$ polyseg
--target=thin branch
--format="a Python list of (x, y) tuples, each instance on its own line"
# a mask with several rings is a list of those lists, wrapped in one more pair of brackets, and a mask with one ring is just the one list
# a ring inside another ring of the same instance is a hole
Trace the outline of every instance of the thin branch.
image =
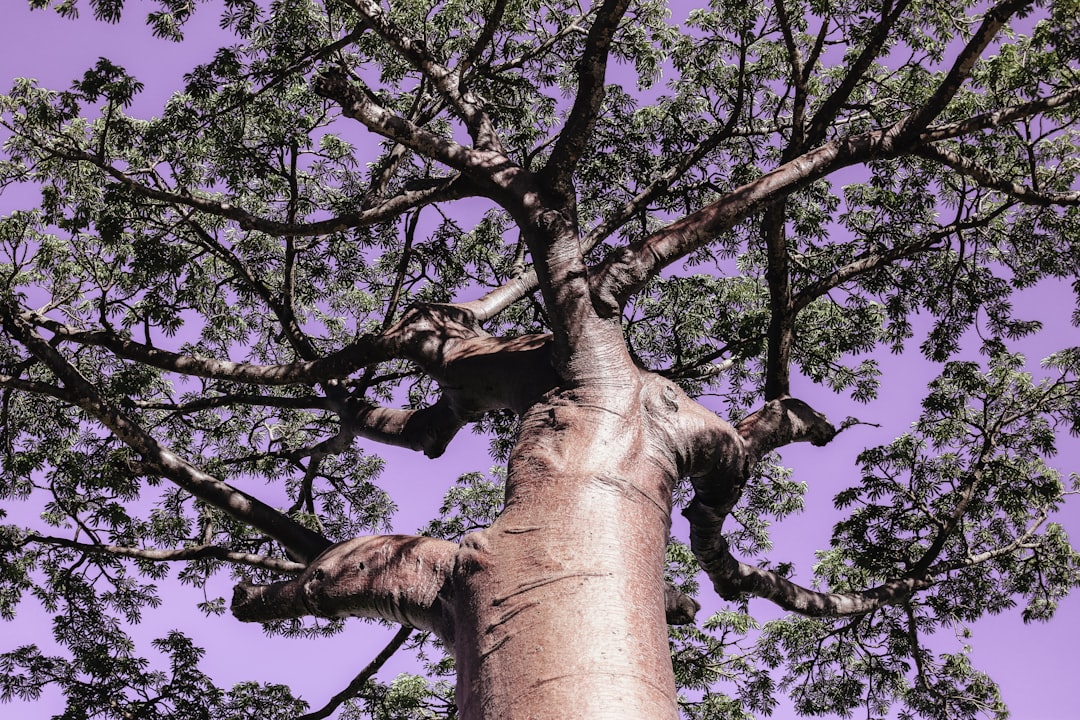
[(327, 454), (313, 450), (310, 456), (310, 460), (303, 477), (297, 498), (293, 505), (288, 509), (287, 514), (292, 514), (306, 508), (308, 512), (314, 515), (313, 485), (321, 464)]
[(239, 393), (233, 393), (200, 398), (182, 403), (177, 403), (158, 401), (142, 401), (134, 400), (123, 402), (126, 406), (144, 410), (161, 410), (178, 413), (186, 413), (234, 405), (243, 405), (291, 409), (314, 409), (331, 411), (337, 409), (337, 402), (321, 396), (288, 397)]
[(354, 697), (361, 692), (366, 684), (383, 666), (404, 643), (415, 628), (403, 626), (395, 634), (385, 647), (353, 679), (343, 690), (336, 694), (319, 710), (298, 717), (294, 720), (322, 720), (328, 717), (346, 701)]
[(904, 603), (904, 609), (908, 623), (908, 638), (911, 645), (912, 655), (916, 664), (916, 676), (918, 686), (924, 689), (928, 688), (924, 664), (924, 654), (919, 641), (916, 618), (911, 603)]
[(900, 0), (888, 15), (882, 17), (856, 59), (846, 65), (846, 71), (841, 82), (820, 106), (811, 121), (806, 133), (807, 142), (815, 144), (821, 141), (845, 104), (869, 68), (882, 52), (890, 32), (899, 18), (907, 8), (911, 0)]
[(30, 534), (25, 537), (25, 541), (74, 549), (83, 552), (159, 562), (169, 562), (204, 559), (213, 559), (241, 565), (293, 575), (298, 575), (305, 570), (306, 565), (283, 559), (248, 553), (236, 552), (223, 547), (204, 544), (188, 547), (167, 550), (124, 546), (82, 543), (64, 538)]
[(537, 59), (545, 54), (568, 35), (577, 34), (587, 37), (588, 33), (580, 23), (585, 18), (584, 14), (557, 31), (549, 35), (540, 44), (505, 62), (500, 65), (484, 68), (486, 76), (494, 76), (509, 70), (522, 68), (526, 62)]
[(402, 249), (395, 280), (387, 305), (387, 309), (382, 324), (382, 331), (387, 330), (393, 322), (411, 258), (411, 250), (414, 243), (421, 210), (415, 210), (406, 222), (405, 235), (405, 242)]
[(988, 113), (983, 113), (961, 121), (930, 127), (919, 135), (919, 144), (926, 144), (964, 136), (995, 128), (1042, 113), (1065, 107), (1080, 100), (1080, 85), (1050, 96)]
[(985, 477), (984, 468), (996, 445), (992, 435), (984, 439), (973, 467), (965, 476), (958, 490), (958, 501), (945, 521), (938, 523), (938, 531), (923, 555), (913, 566), (912, 572), (923, 573), (934, 564), (949, 540), (960, 526), (966, 511), (975, 498), (975, 494)]
[(354, 228), (368, 226), (392, 220), (407, 210), (439, 202), (471, 196), (472, 192), (465, 183), (454, 182), (450, 179), (443, 183), (402, 192), (368, 209), (310, 223), (292, 223), (273, 220), (255, 215), (227, 201), (219, 201), (204, 196), (171, 191), (152, 187), (138, 181), (129, 174), (101, 161), (91, 154), (83, 151), (63, 151), (34, 142), (41, 150), (57, 158), (73, 161), (89, 162), (126, 187), (140, 195), (179, 206), (185, 206), (205, 213), (235, 221), (243, 230), (256, 230), (272, 236), (322, 236)]
[[(371, 172), (371, 181), (370, 186), (364, 196), (364, 208), (370, 208), (375, 201), (384, 197), (391, 181), (409, 149), (400, 143), (394, 143), (389, 151)], [(419, 127), (423, 127), (438, 115), (444, 107), (443, 98), (427, 96), (427, 81), (423, 80), (417, 87), (412, 107), (408, 116), (409, 120)], [(449, 187), (454, 186), (463, 187), (467, 184), (460, 181), (458, 175), (447, 179), (415, 187), (407, 186), (406, 190), (414, 191), (423, 188)], [(427, 203), (415, 206), (418, 209), (427, 205)], [(447, 197), (448, 201), (457, 198)]]
[(929, 566), (926, 571), (929, 575), (939, 575), (963, 569), (988, 562), (1000, 557), (1006, 556), (1021, 550), (1038, 548), (1039, 543), (1031, 541), (1035, 534), (1049, 517), (1049, 511), (1044, 509), (1034, 519), (1024, 532), (1008, 544), (956, 560), (937, 563)]
[(203, 126), (215, 120), (222, 115), (240, 108), (262, 95), (272, 90), (287, 79), (291, 75), (308, 67), (316, 60), (323, 59), (344, 48), (359, 38), (363, 32), (363, 28), (357, 28), (330, 44), (311, 51), (303, 55), (288, 67), (281, 71), (272, 79), (257, 90), (246, 95), (232, 104), (204, 116)]
[(456, 68), (459, 77), (463, 77), (468, 71), (479, 59), (485, 50), (492, 41), (505, 13), (509, 0), (495, 0), (494, 6), (487, 14), (484, 26), (469, 51)]
[(794, 88), (795, 94), (793, 101), (791, 125), (792, 131), (788, 146), (789, 152), (804, 147), (805, 133), (805, 114), (807, 105), (809, 72), (803, 65), (801, 53), (794, 39), (791, 22), (784, 0), (773, 0), (773, 5), (775, 9), (787, 52), (790, 68), (791, 84)]
[[(259, 280), (241, 258), (220, 243), (200, 225), (189, 218), (185, 218), (186, 225), (192, 230), (204, 248), (225, 262), (245, 285), (259, 297), (276, 316), (281, 326), (282, 332), (296, 352), (305, 360), (314, 360), (318, 356), (310, 339), (303, 330), (295, 314), (292, 303), (294, 276), (294, 236), (287, 236), (286, 245), (286, 259), (284, 271), (285, 285), (281, 299), (275, 295), (266, 284)], [(295, 178), (291, 182), (293, 192), (289, 206), (295, 205), (296, 195)], [(294, 220), (294, 212), (290, 209), (289, 222)]]
[(855, 278), (878, 269), (887, 267), (898, 260), (911, 258), (932, 249), (945, 238), (952, 234), (975, 228), (982, 227), (1011, 208), (1012, 204), (1003, 204), (984, 216), (966, 221), (958, 221), (929, 233), (922, 239), (906, 245), (899, 245), (879, 252), (867, 253), (811, 283), (795, 294), (792, 303), (793, 311), (798, 312), (833, 289)]
[(991, 169), (974, 162), (940, 146), (932, 145), (919, 145), (914, 152), (920, 156), (940, 163), (973, 180), (980, 186), (999, 191), (1025, 204), (1044, 206), (1080, 206), (1080, 191), (1050, 193), (1038, 191), (1007, 179), (997, 177)]
[(657, 372), (661, 376), (672, 380), (685, 379), (702, 380), (715, 377), (724, 373), (731, 369), (735, 363), (733, 357), (719, 363), (700, 360), (686, 364), (671, 367)]
[[(282, 287), (280, 298), (272, 297), (264, 300), (274, 312), (282, 326), (282, 331), (297, 354), (304, 359), (309, 360), (315, 359), (318, 354), (308, 335), (304, 332), (297, 318), (295, 309), (296, 289), (297, 237), (288, 234), (285, 238), (285, 246)], [(289, 167), (287, 175), (289, 190), (286, 218), (291, 224), (296, 222), (300, 197), (298, 174), (299, 148), (294, 140), (289, 147)]]

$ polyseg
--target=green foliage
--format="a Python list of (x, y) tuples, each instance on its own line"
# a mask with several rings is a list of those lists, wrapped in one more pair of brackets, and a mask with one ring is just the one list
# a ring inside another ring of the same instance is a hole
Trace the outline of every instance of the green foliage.
[(1005, 354), (991, 358), (985, 370), (970, 362), (948, 363), (923, 403), (924, 411), (910, 433), (885, 446), (861, 453), (862, 482), (838, 494), (836, 503), (847, 515), (835, 528), (831, 551), (821, 553), (815, 571), (825, 584), (838, 591), (870, 587), (906, 573), (925, 574), (939, 579), (931, 589), (902, 604), (851, 619), (831, 620), (788, 618), (767, 623), (760, 646), (769, 665), (784, 668), (782, 684), (790, 688), (798, 708), (805, 712), (847, 714), (861, 707), (876, 718), (896, 703), (906, 708), (901, 717), (967, 718), (1008, 716), (994, 683), (972, 666), (966, 652), (933, 654), (921, 640), (938, 629), (963, 627), (988, 614), (998, 614), (1022, 601), (1024, 621), (1050, 620), (1059, 599), (1080, 584), (1080, 555), (1071, 548), (1060, 525), (1046, 521), (1070, 490), (1047, 462), (1056, 452), (1056, 427), (1073, 421), (1080, 391), (1071, 351), (1052, 363), (1061, 374), (1037, 383), (1023, 369), (1023, 357)]
[(401, 674), (387, 684), (370, 683), (363, 693), (363, 702), (353, 702), (341, 715), (342, 720), (431, 720), (458, 717), (453, 700), (452, 686), (444, 680), (432, 683), (423, 677), (411, 674)]
[(677, 685), (682, 692), (690, 691), (679, 699), (685, 717), (715, 720), (741, 720), (756, 717), (752, 713), (770, 713), (776, 706), (774, 683), (767, 670), (756, 661), (752, 645), (745, 637), (759, 626), (743, 608), (716, 613), (702, 623), (702, 627), (682, 626), (670, 630)]
[(421, 534), (459, 542), (466, 534), (488, 527), (501, 510), (504, 498), (504, 469), (497, 467), (491, 470), (493, 477), (487, 478), (480, 473), (469, 473), (458, 478), (455, 485), (448, 490), (440, 509), (440, 515), (421, 530)]
[(54, 635), (70, 652), (70, 657), (48, 656), (30, 644), (0, 655), (0, 699), (37, 699), (48, 685), (60, 686), (69, 701), (62, 718), (101, 717), (149, 720), (193, 719), (222, 720), (253, 715), (281, 720), (292, 718), (306, 707), (306, 703), (293, 698), (286, 687), (275, 685), (240, 684), (227, 692), (220, 689), (197, 667), (203, 651), (193, 645), (191, 639), (176, 631), (154, 641), (154, 649), (164, 657), (163, 670), (149, 668), (149, 661), (134, 655), (132, 644), (118, 620), (106, 614), (92, 590), (78, 578), (68, 576), (62, 610), (54, 622)]

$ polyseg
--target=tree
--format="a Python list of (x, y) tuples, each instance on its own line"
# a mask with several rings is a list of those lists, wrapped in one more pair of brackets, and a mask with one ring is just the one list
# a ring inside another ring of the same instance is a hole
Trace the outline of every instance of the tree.
[[(232, 615), (284, 633), (334, 632), (351, 615), (404, 626), (371, 669), (421, 629), (452, 653), (457, 691), (416, 679), (382, 686), (368, 672), (317, 716), (418, 717), (437, 705), (466, 718), (566, 717), (741, 717), (773, 707), (777, 668), (803, 713), (884, 713), (892, 703), (923, 717), (1005, 716), (994, 685), (961, 654), (934, 656), (921, 639), (936, 628), (1024, 602), (1026, 619), (1045, 620), (1080, 578), (1078, 556), (1051, 517), (1069, 490), (1050, 462), (1060, 430), (1080, 431), (1080, 348), (1062, 347), (1035, 381), (1014, 345), (1041, 327), (1014, 315), (1009, 296), (1044, 279), (1080, 276), (1077, 128), (1080, 14), (1077, 2), (714, 2), (673, 25), (661, 0), (370, 2), (366, 0), (223, 0), (221, 26), (234, 35), (150, 120), (128, 113), (143, 83), (105, 58), (63, 92), (18, 79), (0, 106), (7, 134), (1, 181), (41, 185), (41, 205), (3, 217), (0, 372), (5, 503), (47, 501), (39, 526), (0, 526), (0, 611), (7, 617), (27, 592), (53, 613), (63, 657), (26, 646), (0, 655), (2, 697), (33, 697), (50, 683), (66, 691), (72, 717), (292, 717), (304, 708), (281, 686), (219, 689), (198, 668), (199, 648), (180, 632), (156, 641), (170, 670), (149, 672), (122, 629), (160, 599), (153, 584), (179, 561), (183, 581), (202, 586), (217, 572), (235, 573)], [(794, 441), (823, 445), (859, 420), (835, 423), (793, 395), (793, 383), (811, 381), (871, 403), (880, 380), (873, 352), (914, 350), (918, 313), (933, 318), (918, 351), (943, 367), (910, 434), (860, 455), (863, 482), (836, 498), (846, 514), (815, 570), (824, 591), (795, 583), (790, 566), (766, 562), (768, 520), (797, 510), (801, 493), (772, 452)], [(377, 485), (372, 442), (401, 446), (435, 458), (470, 424), (490, 433), (505, 477), (467, 477), (423, 536), (384, 534), (393, 504)], [(753, 656), (733, 653), (750, 627), (746, 598), (764, 597), (795, 614), (762, 628)], [(159, 0), (147, 19), (156, 34), (179, 41), (195, 2)], [(697, 566), (730, 608), (694, 627)], [(98, 20), (119, 20), (123, 0), (87, 0)], [(689, 547), (669, 540), (673, 509), (689, 519)], [(77, 1), (32, 0), (29, 5), (77, 15)], [(965, 332), (982, 351), (982, 362), (959, 358)]]

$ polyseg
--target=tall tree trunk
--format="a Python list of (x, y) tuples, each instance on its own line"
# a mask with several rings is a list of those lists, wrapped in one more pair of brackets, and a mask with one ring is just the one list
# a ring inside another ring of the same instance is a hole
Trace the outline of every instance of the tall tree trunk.
[(678, 716), (665, 620), (663, 566), (670, 525), (671, 494), (677, 471), (674, 455), (654, 429), (640, 379), (631, 384), (581, 387), (553, 392), (523, 416), (519, 441), (509, 464), (506, 509), (490, 528), (464, 538), (454, 579), (455, 615), (454, 643), (458, 667), (457, 703), (464, 718), (674, 718)]

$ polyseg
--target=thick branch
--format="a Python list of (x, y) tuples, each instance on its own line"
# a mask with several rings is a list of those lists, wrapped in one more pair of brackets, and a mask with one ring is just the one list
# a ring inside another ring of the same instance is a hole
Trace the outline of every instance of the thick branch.
[[(683, 513), (691, 521), (691, 543), (700, 563), (712, 580), (716, 591), (726, 599), (735, 599), (743, 595), (750, 595), (771, 600), (783, 609), (809, 616), (839, 616), (865, 614), (884, 606), (903, 603), (917, 592), (933, 585), (935, 577), (1007, 556), (1020, 550), (1038, 548), (1038, 543), (1031, 540), (1046, 518), (1048, 514), (1044, 511), (1026, 531), (1008, 544), (960, 560), (933, 564), (941, 549), (940, 540), (955, 530), (955, 526), (940, 533), (933, 548), (928, 549), (922, 560), (905, 575), (864, 591), (847, 593), (822, 593), (805, 588), (770, 571), (744, 564), (733, 557), (720, 531), (724, 518), (723, 514), (695, 499)], [(962, 501), (953, 517), (958, 517), (966, 503)]]
[(871, 589), (850, 593), (822, 593), (803, 587), (772, 572), (741, 563), (732, 556), (722, 535), (721, 527), (726, 514), (719, 513), (695, 499), (683, 512), (691, 524), (691, 545), (698, 560), (713, 582), (714, 589), (725, 599), (735, 599), (745, 594), (769, 599), (783, 609), (809, 616), (839, 616), (863, 614), (884, 606), (904, 602), (915, 592), (930, 586), (930, 579), (909, 577), (893, 580)]
[[(865, 591), (845, 594), (816, 592), (798, 585), (772, 572), (741, 563), (731, 553), (723, 534), (723, 523), (738, 501), (753, 466), (765, 454), (790, 442), (808, 441), (816, 445), (824, 445), (834, 437), (837, 431), (824, 417), (804, 402), (793, 398), (783, 398), (768, 402), (762, 409), (740, 422), (734, 429), (715, 418), (704, 429), (703, 436), (713, 435), (718, 443), (736, 436), (738, 440), (736, 447), (714, 455), (712, 466), (692, 477), (696, 495), (683, 514), (689, 519), (691, 548), (719, 594), (728, 600), (747, 594), (769, 599), (786, 609), (808, 615), (847, 615), (864, 613), (882, 606), (904, 601), (915, 591), (929, 586), (930, 580), (921, 573), (895, 580)], [(698, 454), (707, 455), (710, 448), (701, 448)]]
[(779, 447), (796, 442), (809, 442), (819, 446), (827, 444), (838, 432), (825, 417), (800, 400), (785, 397), (769, 401), (763, 408), (744, 419), (733, 427), (710, 413), (695, 413), (698, 423), (689, 433), (697, 438), (694, 446), (687, 451), (688, 458), (683, 464), (683, 472), (690, 475), (698, 500), (722, 515), (730, 513), (739, 499), (754, 465), (766, 454)]
[(671, 625), (678, 625), (693, 624), (697, 613), (700, 609), (700, 604), (693, 598), (680, 591), (668, 582), (665, 586), (665, 618), (667, 623)]
[[(411, 38), (391, 22), (380, 3), (370, 0), (348, 0), (361, 16), (366, 24), (430, 81), (456, 113), (464, 119), (474, 141), (478, 147), (503, 154), (502, 146), (492, 123), (485, 111), (479, 98), (461, 87), (459, 70), (452, 71), (437, 62), (422, 41)], [(494, 27), (489, 32), (493, 35)]]
[(501, 152), (468, 148), (449, 138), (437, 135), (418, 126), (404, 117), (387, 110), (374, 100), (371, 95), (355, 85), (344, 72), (334, 66), (323, 69), (313, 83), (313, 88), (316, 93), (339, 104), (344, 115), (357, 120), (374, 132), (397, 142), (424, 156), (438, 161), (483, 183), (496, 184), (491, 178), (500, 170), (512, 164)]
[(268, 585), (255, 585), (245, 582), (236, 585), (232, 602), (232, 612), (241, 621), (265, 621), (309, 616), (378, 618), (433, 632), (450, 645), (452, 630), (449, 614), (451, 606), (447, 601), (448, 583), (454, 568), (458, 545), (447, 541), (419, 536), (388, 535), (360, 537), (332, 546), (312, 561), (302, 575), (295, 579)]
[(314, 557), (328, 545), (326, 539), (258, 500), (201, 471), (162, 446), (132, 419), (111, 403), (72, 365), (25, 320), (12, 298), (0, 299), (0, 323), (9, 334), (21, 343), (57, 376), (67, 390), (76, 397), (78, 406), (109, 429), (121, 441), (137, 452), (147, 464), (185, 490), (275, 539), (301, 559)]
[[(732, 112), (732, 117), (722, 130), (710, 136), (682, 155), (665, 171), (609, 216), (605, 218), (580, 239), (581, 253), (587, 253), (635, 217), (651, 202), (662, 194), (692, 167), (728, 138), (740, 111), (737, 107)], [(535, 270), (531, 269), (487, 293), (479, 299), (461, 304), (475, 314), (478, 321), (483, 322), (492, 318), (515, 302), (539, 290), (539, 281)], [(742, 94), (740, 89), (740, 108)]]
[[(699, 211), (606, 258), (597, 269), (592, 285), (596, 294), (608, 304), (619, 306), (651, 277), (669, 263), (708, 242), (719, 232), (732, 226), (775, 198), (784, 196), (837, 169), (902, 150), (885, 129), (831, 142), (786, 163), (772, 172), (736, 190)], [(988, 129), (1067, 105), (1080, 99), (1080, 87), (1044, 99), (972, 118), (966, 121), (931, 127), (918, 137), (915, 147)], [(480, 320), (490, 319), (505, 307), (539, 289), (535, 271), (530, 271), (464, 306), (473, 311)], [(616, 229), (678, 176), (673, 168), (581, 240), (585, 252)], [(854, 265), (839, 273), (835, 281), (894, 259), (892, 252)], [(820, 293), (819, 282), (793, 299), (793, 310), (797, 311)], [(1071, 193), (1052, 196), (1057, 201), (1071, 201)], [(708, 151), (704, 143), (691, 154)]]
[(995, 126), (1075, 101), (1078, 94), (1071, 90), (1046, 99), (964, 122), (926, 130), (926, 126), (941, 112), (970, 72), (971, 67), (1007, 18), (1026, 4), (1026, 0), (1011, 0), (989, 11), (981, 27), (928, 102), (892, 127), (837, 139), (806, 152), (699, 210), (632, 244), (611, 253), (598, 268), (592, 280), (595, 299), (605, 312), (616, 315), (628, 299), (665, 266), (706, 244), (718, 234), (782, 198), (836, 170), (873, 159), (894, 156), (930, 142)]
[(395, 348), (383, 338), (371, 335), (363, 336), (344, 348), (317, 360), (275, 365), (256, 365), (183, 354), (153, 347), (108, 330), (81, 330), (32, 313), (23, 313), (24, 318), (52, 332), (57, 339), (84, 345), (104, 347), (120, 357), (164, 370), (198, 377), (271, 386), (305, 383), (312, 384), (320, 381), (348, 376), (352, 372), (368, 364), (393, 359)]
[(788, 395), (790, 388), (790, 357), (794, 342), (794, 326), (795, 314), (792, 309), (791, 295), (790, 260), (787, 244), (786, 221), (786, 203), (780, 201), (766, 210), (762, 224), (762, 232), (767, 258), (766, 279), (769, 290), (770, 317), (767, 338), (767, 349), (765, 383), (765, 399), (770, 400)]
[(461, 339), (445, 347), (436, 362), (429, 362), (424, 369), (440, 384), (441, 394), (436, 404), (420, 409), (393, 409), (377, 407), (363, 401), (351, 401), (339, 410), (343, 423), (342, 434), (328, 443), (346, 442), (357, 436), (424, 452), (428, 457), (439, 457), (461, 427), (491, 410), (508, 409), (521, 413), (558, 382), (551, 365), (551, 335), (532, 335), (513, 338), (496, 338), (488, 336)]
[(891, 157), (936, 140), (976, 131), (988, 123), (1016, 119), (1078, 99), (1080, 94), (1067, 93), (1055, 97), (1054, 101), (1027, 106), (1012, 113), (988, 115), (977, 125), (950, 125), (932, 129), (903, 144), (893, 129), (882, 129), (838, 139), (806, 152), (706, 206), (631, 244), (611, 252), (596, 269), (591, 280), (595, 298), (609, 313), (616, 314), (630, 297), (669, 264), (707, 244), (721, 232), (818, 179), (845, 167), (877, 158)]
[[(337, 413), (343, 422), (340, 432), (304, 454), (343, 452), (357, 436), (423, 452), (430, 457), (439, 457), (462, 426), (490, 410), (508, 408), (520, 413), (557, 382), (550, 362), (551, 336), (541, 335), (496, 339), (485, 334), (468, 312), (449, 305), (411, 307), (400, 321), (380, 336), (369, 336), (324, 359), (279, 366), (256, 366), (184, 356), (143, 345), (106, 331), (80, 332), (34, 313), (22, 312), (19, 317), (25, 322), (31, 319), (55, 332), (55, 337), (108, 347), (122, 357), (170, 370), (200, 376), (273, 385), (324, 380), (320, 372), (328, 368), (340, 373), (328, 377), (343, 377), (352, 365), (344, 360), (354, 348), (360, 348), (358, 366), (383, 358), (398, 357), (416, 361), (442, 388), (441, 398), (432, 406), (418, 409), (381, 408), (359, 397), (347, 397), (342, 391), (325, 398), (273, 398), (242, 394), (204, 399), (185, 404), (134, 402), (130, 406), (183, 411), (213, 407), (232, 401), (273, 406), (318, 408)], [(80, 394), (56, 387), (51, 394), (81, 406)], [(361, 350), (377, 347), (380, 354), (366, 355)]]
[(648, 236), (609, 254), (591, 277), (594, 297), (607, 313), (617, 315), (625, 302), (668, 264), (708, 243), (720, 233), (765, 207), (837, 169), (889, 153), (894, 148), (885, 131), (880, 130), (833, 141), (782, 164), (774, 170), (734, 190), (723, 197)]
[[(691, 548), (719, 594), (727, 600), (749, 595), (768, 599), (787, 610), (810, 616), (838, 616), (863, 614), (885, 606), (905, 602), (915, 593), (933, 585), (935, 577), (1035, 545), (1030, 540), (1047, 516), (1045, 512), (1019, 537), (1007, 545), (957, 561), (940, 562), (939, 557), (948, 540), (962, 525), (962, 518), (983, 478), (983, 465), (996, 447), (990, 438), (984, 441), (974, 468), (959, 488), (957, 503), (921, 557), (905, 574), (863, 591), (844, 593), (818, 592), (801, 586), (771, 571), (744, 564), (733, 556), (723, 533), (723, 524), (738, 500), (754, 462), (768, 452), (791, 442), (808, 441), (818, 446), (829, 442), (837, 432), (822, 415), (798, 399), (786, 398), (770, 403), (738, 424), (734, 432), (742, 441), (743, 456), (731, 450), (716, 454), (711, 467), (692, 477), (696, 496), (683, 512), (689, 521)], [(720, 440), (729, 437), (731, 431), (717, 418), (707, 430)]]
[(351, 404), (342, 414), (342, 433), (319, 446), (318, 450), (326, 452), (340, 451), (355, 437), (362, 437), (381, 443), (423, 452), (429, 459), (441, 456), (455, 435), (467, 422), (477, 417), (461, 417), (445, 392), (433, 406), (417, 409), (397, 409), (380, 407), (365, 403)]
[(808, 442), (816, 446), (824, 446), (836, 436), (837, 431), (824, 415), (813, 409), (809, 404), (795, 398), (786, 397), (768, 402), (763, 408), (737, 423), (736, 430), (745, 443), (747, 453), (755, 462), (768, 453), (780, 447), (797, 442)]
[(108, 330), (80, 330), (30, 311), (20, 312), (20, 321), (48, 329), (56, 339), (107, 348), (119, 357), (169, 371), (198, 377), (271, 386), (305, 383), (311, 384), (344, 377), (368, 365), (397, 358), (412, 360), (426, 367), (442, 365), (449, 345), (463, 338), (472, 338), (483, 333), (471, 313), (449, 305), (425, 305), (412, 307), (399, 322), (384, 332), (363, 335), (348, 345), (319, 359), (276, 365), (257, 365), (207, 358), (162, 350)]
[(1014, 13), (1031, 4), (1031, 0), (1006, 0), (987, 11), (980, 25), (966, 45), (960, 52), (949, 71), (928, 100), (918, 109), (896, 124), (894, 131), (901, 143), (918, 135), (943, 111), (969, 76), (975, 64), (1002, 27)]
[(588, 34), (584, 52), (578, 64), (578, 86), (574, 104), (563, 129), (542, 172), (543, 179), (563, 198), (572, 198), (571, 179), (580, 158), (588, 144), (592, 129), (604, 98), (606, 71), (611, 43), (619, 24), (629, 4), (629, 0), (606, 0), (598, 11)]

